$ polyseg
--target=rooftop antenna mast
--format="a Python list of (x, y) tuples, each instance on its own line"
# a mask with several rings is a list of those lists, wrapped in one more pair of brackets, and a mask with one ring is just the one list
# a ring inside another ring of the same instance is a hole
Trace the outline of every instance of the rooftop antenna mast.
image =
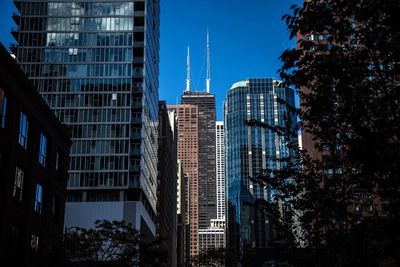
[(209, 31), (207, 27), (207, 70), (206, 87), (206, 92), (209, 93), (210, 93), (210, 48), (209, 35)]
[(189, 92), (190, 90), (190, 80), (191, 82), (190, 75), (190, 48), (188, 45), (187, 52), (187, 70), (186, 87), (185, 92)]

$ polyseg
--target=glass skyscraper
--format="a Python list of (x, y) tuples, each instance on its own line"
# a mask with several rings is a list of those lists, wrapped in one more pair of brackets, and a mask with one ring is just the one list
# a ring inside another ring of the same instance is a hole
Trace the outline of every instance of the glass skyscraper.
[(225, 173), (228, 204), (227, 209), (227, 243), (236, 253), (241, 253), (246, 246), (254, 249), (262, 255), (266, 255), (265, 251), (270, 245), (271, 229), (268, 218), (263, 211), (254, 207), (254, 202), (258, 199), (264, 199), (270, 201), (273, 196), (273, 192), (268, 191), (263, 184), (256, 182), (254, 178), (266, 168), (282, 168), (273, 158), (289, 157), (291, 152), (287, 148), (283, 137), (268, 129), (247, 126), (245, 121), (254, 119), (272, 126), (287, 126), (286, 118), (291, 116), (292, 123), (296, 123), (296, 119), (288, 110), (288, 106), (283, 104), (283, 100), (290, 105), (294, 106), (294, 91), (281, 85), (279, 81), (271, 78), (260, 78), (240, 81), (232, 85), (227, 94), (224, 104), (225, 150)]
[(68, 189), (68, 202), (66, 208), (66, 226), (90, 227), (96, 219), (125, 220), (141, 229), (144, 224), (153, 235), (155, 231), (155, 223), (157, 171), (159, 43), (159, 0), (84, 0), (80, 1), (60, 0), (39, 0), (27, 1), (15, 0), (15, 4), (19, 12), (13, 16), (18, 26), (13, 32), (17, 42), (12, 48), (21, 67), (60, 120), (66, 123), (72, 131), (73, 142), (69, 172)]

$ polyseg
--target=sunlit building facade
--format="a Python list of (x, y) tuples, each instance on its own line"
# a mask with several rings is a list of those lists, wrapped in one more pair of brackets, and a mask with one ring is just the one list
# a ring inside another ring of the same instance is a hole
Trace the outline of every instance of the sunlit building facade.
[(59, 119), (68, 125), (72, 132), (73, 145), (71, 151), (71, 161), (69, 170), (68, 193), (65, 222), (67, 227), (73, 226), (90, 227), (96, 219), (123, 220), (130, 222), (137, 228), (154, 235), (155, 231), (157, 172), (159, 43), (159, 0), (142, 0), (76, 1), (62, 0), (20, 1), (15, 1), (18, 12), (13, 16), (18, 28), (12, 30), (17, 42), (12, 48), (21, 67)]
[(198, 110), (198, 176), (198, 229), (206, 229), (210, 226), (211, 220), (217, 218), (216, 177), (216, 166), (215, 137), (216, 139), (215, 130), (216, 117), (215, 100), (215, 95), (204, 91), (188, 91), (183, 93), (181, 100), (182, 104), (188, 104), (196, 106)]
[(216, 121), (216, 178), (216, 182), (217, 210), (217, 219), (225, 219), (225, 201), (226, 203), (225, 194), (225, 185), (224, 162), (224, 128), (223, 121)]
[(179, 105), (169, 106), (169, 109), (175, 112), (176, 116), (177, 137), (178, 147), (178, 158), (181, 169), (181, 180), (180, 182), (181, 188), (180, 192), (181, 196), (181, 205), (180, 212), (184, 211), (184, 219), (181, 215), (182, 223), (186, 226), (182, 229), (185, 234), (183, 248), (186, 259), (186, 262), (189, 262), (191, 256), (198, 255), (199, 251), (198, 242), (199, 216), (199, 137), (198, 139), (199, 128), (198, 107), (194, 105), (181, 104)]
[(284, 138), (271, 130), (258, 127), (250, 127), (244, 122), (254, 119), (272, 126), (286, 127), (288, 122), (285, 118), (291, 117), (293, 124), (295, 120), (284, 103), (294, 106), (294, 91), (289, 88), (283, 87), (280, 82), (272, 78), (260, 78), (240, 81), (232, 85), (227, 94), (224, 104), (225, 150), (225, 174), (228, 205), (227, 210), (227, 244), (240, 255), (245, 247), (252, 247), (256, 254), (255, 259), (260, 260), (266, 255), (266, 251), (270, 246), (269, 241), (271, 237), (272, 228), (269, 224), (269, 219), (262, 210), (255, 208), (254, 204), (257, 199), (271, 200), (273, 193), (265, 188), (263, 184), (254, 179), (264, 168), (282, 168), (274, 158), (289, 157), (291, 152), (287, 148)]

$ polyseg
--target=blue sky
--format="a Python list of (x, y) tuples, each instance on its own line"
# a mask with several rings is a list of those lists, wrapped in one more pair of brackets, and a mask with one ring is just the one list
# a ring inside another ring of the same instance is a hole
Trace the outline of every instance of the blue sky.
[[(206, 31), (208, 26), (210, 32), (211, 54), (211, 92), (216, 94), (217, 119), (222, 120), (222, 104), (227, 91), (233, 83), (239, 80), (252, 77), (278, 77), (277, 71), (281, 64), (278, 58), (285, 48), (292, 47), (296, 44), (294, 40), (289, 41), (286, 27), (281, 18), (289, 9), (293, 3), (299, 4), (301, 0), (161, 0), (161, 36), (160, 67), (160, 100), (165, 100), (170, 104), (175, 104), (185, 88), (187, 46), (190, 46), (191, 54), (192, 90), (204, 90), (205, 86), (206, 62)], [(13, 24), (11, 14), (15, 10), (11, 0), (0, 0), (0, 40), (7, 48), (13, 40), (9, 32)]]

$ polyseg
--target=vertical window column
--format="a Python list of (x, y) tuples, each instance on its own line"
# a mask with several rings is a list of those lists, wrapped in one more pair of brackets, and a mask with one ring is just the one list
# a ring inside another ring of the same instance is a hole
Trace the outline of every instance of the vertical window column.
[(43, 188), (40, 184), (36, 184), (36, 191), (34, 207), (35, 213), (36, 211), (39, 215), (40, 214), (42, 213), (43, 199)]
[(20, 118), (19, 137), (18, 141), (21, 146), (26, 149), (27, 149), (28, 137), (28, 120), (26, 115), (22, 112), (21, 111)]
[(47, 165), (46, 164), (46, 159), (47, 143), (47, 139), (42, 133), (40, 136), (40, 141), (39, 158), (39, 163), (43, 166)]
[(13, 193), (13, 197), (18, 200), (22, 202), (23, 188), (24, 172), (20, 169), (17, 167), (16, 167), (14, 184)]
[(0, 90), (0, 128), (5, 128), (6, 111), (7, 99), (4, 92), (1, 87)]

